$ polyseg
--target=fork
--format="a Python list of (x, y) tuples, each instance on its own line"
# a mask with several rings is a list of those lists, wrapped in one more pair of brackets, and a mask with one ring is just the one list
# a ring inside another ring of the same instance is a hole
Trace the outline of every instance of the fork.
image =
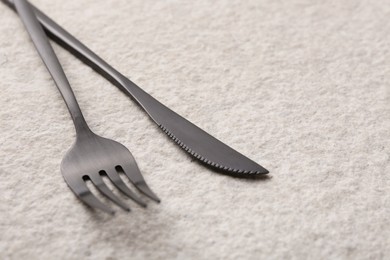
[(91, 131), (86, 122), (66, 76), (55, 53), (50, 44), (47, 37), (38, 21), (30, 4), (24, 0), (15, 0), (14, 3), (17, 11), (37, 50), (52, 77), (66, 104), (74, 124), (76, 132), (76, 140), (63, 159), (61, 163), (61, 172), (66, 182), (70, 188), (80, 200), (92, 208), (97, 208), (111, 214), (115, 214), (111, 208), (100, 201), (90, 190), (87, 185), (86, 181), (91, 181), (96, 188), (105, 196), (120, 207), (129, 212), (130, 208), (115, 195), (108, 187), (103, 180), (102, 176), (107, 176), (116, 188), (140, 205), (146, 208), (146, 203), (131, 191), (119, 175), (119, 172), (123, 172), (139, 191), (156, 202), (160, 202), (159, 199), (148, 186), (142, 176), (134, 158), (128, 149), (121, 144), (115, 141), (101, 137)]

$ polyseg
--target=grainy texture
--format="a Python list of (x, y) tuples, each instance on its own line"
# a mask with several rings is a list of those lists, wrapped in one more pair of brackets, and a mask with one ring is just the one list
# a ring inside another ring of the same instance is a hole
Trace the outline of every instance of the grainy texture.
[(36, 5), (126, 75), (163, 103), (270, 170), (270, 178), (263, 180), (242, 180), (214, 173), (195, 162), (171, 142), (129, 98), (57, 45), (55, 49), (72, 85), (89, 124), (96, 133), (121, 142), (133, 152), (147, 181), (163, 202), (159, 205), (151, 203), (147, 211), (128, 201), (134, 211), (127, 214), (118, 209), (115, 217), (91, 211), (80, 203), (67, 187), (59, 171), (60, 161), (75, 138), (73, 126), (61, 97), (16, 15), (4, 5), (0, 4), (0, 199), (0, 259), (337, 259), (389, 259), (390, 255), (390, 131), (390, 4), (386, 0), (366, 1), (315, 1), (303, 0), (281, 1), (252, 0), (248, 1), (170, 1), (84, 0), (53, 1), (33, 0)]

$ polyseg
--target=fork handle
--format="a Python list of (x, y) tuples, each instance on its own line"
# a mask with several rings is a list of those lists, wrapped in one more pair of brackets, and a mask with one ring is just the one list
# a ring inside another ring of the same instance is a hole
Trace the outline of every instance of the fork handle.
[(84, 133), (91, 132), (85, 120), (71, 87), (60, 63), (42, 27), (36, 17), (31, 5), (25, 0), (14, 0), (14, 3), (16, 10), (20, 17), (34, 44), (38, 52), (52, 77), (66, 104), (75, 126), (76, 132), (78, 135)]

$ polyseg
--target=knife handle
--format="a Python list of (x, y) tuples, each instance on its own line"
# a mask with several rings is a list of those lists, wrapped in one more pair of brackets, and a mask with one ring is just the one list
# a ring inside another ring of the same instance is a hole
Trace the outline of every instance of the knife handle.
[[(161, 103), (143, 90), (134, 83), (120, 73), (82, 43), (33, 5), (31, 4), (38, 20), (41, 24), (44, 30), (48, 36), (83, 62), (96, 71), (126, 94), (135, 100), (138, 105), (140, 105), (151, 118), (155, 122), (160, 125), (158, 118), (156, 117), (156, 113), (150, 113), (149, 111), (162, 103)], [(14, 0), (1, 0), (12, 9), (15, 11)], [(169, 109), (163, 106), (163, 110), (169, 110)]]
[[(118, 80), (123, 76), (111, 66), (78, 40), (48, 17), (37, 8), (33, 4), (29, 3), (32, 8), (33, 9), (38, 20), (42, 25), (42, 27), (47, 35), (56, 40), (56, 42), (66, 49), (79, 58), (88, 65), (94, 69), (104, 73), (105, 78), (110, 77), (113, 79)], [(16, 11), (15, 4), (15, 0), (0, 0), (5, 4), (15, 11)], [(76, 52), (83, 53), (81, 55)]]

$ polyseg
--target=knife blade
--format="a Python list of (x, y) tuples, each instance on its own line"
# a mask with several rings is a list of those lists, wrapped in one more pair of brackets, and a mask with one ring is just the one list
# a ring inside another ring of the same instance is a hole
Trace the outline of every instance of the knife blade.
[[(158, 101), (116, 70), (73, 36), (38, 9), (32, 5), (38, 19), (48, 36), (96, 71), (126, 94), (136, 101), (159, 127), (164, 132), (177, 144), (192, 156), (204, 164), (220, 172), (240, 177), (244, 177), (270, 173), (265, 168), (248, 158), (212, 136), (186, 119), (176, 113)], [(8, 6), (15, 10), (15, 8), (12, 0), (1, 0)]]

